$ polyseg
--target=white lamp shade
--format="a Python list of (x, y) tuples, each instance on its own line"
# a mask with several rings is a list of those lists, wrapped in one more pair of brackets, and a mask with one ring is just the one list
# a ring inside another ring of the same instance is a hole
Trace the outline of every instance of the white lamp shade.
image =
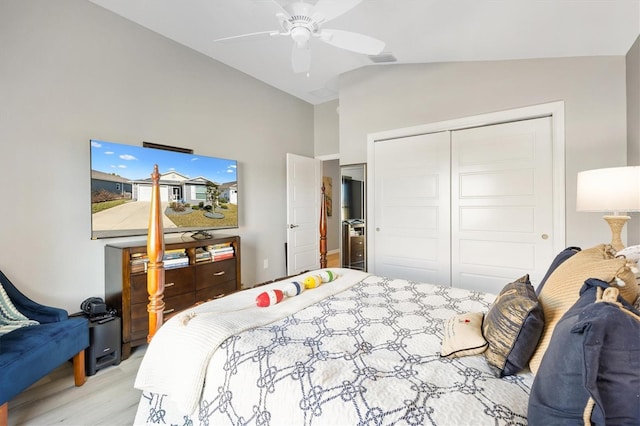
[(612, 212), (616, 215), (620, 212), (631, 212), (640, 211), (640, 166), (636, 167), (621, 167), (597, 169), (579, 172), (577, 178), (577, 210), (587, 212)]

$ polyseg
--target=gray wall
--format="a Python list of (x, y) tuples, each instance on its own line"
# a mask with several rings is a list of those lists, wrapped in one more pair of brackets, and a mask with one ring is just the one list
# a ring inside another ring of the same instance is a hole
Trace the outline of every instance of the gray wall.
[[(285, 152), (314, 157), (313, 106), (156, 34), (84, 0), (3, 0), (0, 5), (0, 174), (4, 183), (2, 215), (0, 222), (0, 267), (24, 293), (38, 300), (76, 312), (83, 298), (104, 295), (104, 240), (90, 240), (90, 193), (89, 138), (137, 145), (145, 141), (191, 148), (198, 154), (238, 159), (240, 229), (228, 231), (242, 237), (242, 281), (246, 286), (285, 275), (284, 243), (286, 239)], [(263, 269), (263, 258), (269, 258), (269, 269)]]
[(333, 211), (338, 212), (327, 218), (327, 248), (329, 252), (334, 251), (339, 249), (340, 239), (340, 214), (339, 205), (340, 195), (339, 152), (338, 99), (320, 104), (314, 106), (314, 147), (315, 157), (323, 160), (323, 175), (332, 177), (333, 185)]
[(588, 246), (611, 240), (609, 228), (598, 213), (577, 213), (575, 209), (576, 177), (579, 171), (596, 168), (626, 165), (627, 152), (625, 56), (603, 57), (402, 65), (364, 68), (344, 74), (340, 79), (340, 146), (341, 164), (366, 162), (367, 134), (394, 129), (563, 100), (565, 104), (566, 166), (566, 242), (570, 245)]
[(336, 156), (339, 152), (339, 127), (338, 100), (335, 100), (314, 106), (314, 133), (315, 157), (332, 156)]
[[(626, 78), (627, 100), (627, 147), (628, 165), (636, 166), (640, 166), (640, 35), (626, 55)], [(640, 244), (640, 213), (632, 213), (632, 219), (628, 225), (628, 232), (627, 245), (636, 245)]]
[[(566, 101), (567, 135), (567, 243), (583, 245), (607, 240), (608, 231), (598, 214), (575, 213), (575, 176), (578, 170), (626, 164), (626, 140), (631, 161), (639, 162), (638, 122), (638, 41), (625, 57), (609, 57), (371, 67), (349, 73), (341, 79), (340, 118), (336, 115), (337, 100), (314, 107), (82, 0), (1, 0), (0, 13), (0, 174), (5, 184), (0, 230), (0, 267), (28, 296), (75, 312), (84, 298), (103, 295), (105, 240), (90, 241), (89, 190), (89, 138), (138, 145), (145, 141), (192, 148), (196, 153), (238, 159), (241, 224), (243, 281), (246, 286), (284, 275), (285, 207), (285, 152), (320, 157), (340, 153), (340, 164), (366, 162), (366, 133), (374, 132), (558, 100)], [(630, 129), (627, 133), (626, 98), (631, 103)], [(262, 268), (264, 258), (269, 258), (269, 269)]]

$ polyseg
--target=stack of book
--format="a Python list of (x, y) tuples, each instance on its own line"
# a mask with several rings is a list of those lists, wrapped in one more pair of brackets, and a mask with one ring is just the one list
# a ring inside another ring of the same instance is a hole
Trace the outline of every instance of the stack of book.
[(146, 272), (147, 266), (149, 260), (146, 253), (132, 253), (130, 257), (130, 268), (132, 273)]
[(201, 262), (211, 261), (212, 259), (211, 254), (206, 248), (198, 247), (195, 252), (195, 259), (196, 263)]
[(165, 269), (167, 269), (185, 266), (189, 264), (189, 259), (184, 249), (175, 249), (171, 250), (166, 250), (164, 254), (163, 261)]
[(230, 243), (223, 243), (209, 246), (205, 249), (210, 253), (212, 261), (218, 261), (234, 257), (234, 249), (233, 245), (229, 242)]

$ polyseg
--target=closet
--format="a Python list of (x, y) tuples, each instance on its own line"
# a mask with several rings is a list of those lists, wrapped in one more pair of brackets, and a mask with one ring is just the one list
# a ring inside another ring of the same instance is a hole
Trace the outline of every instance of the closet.
[(369, 219), (370, 269), (375, 274), (478, 290), (498, 292), (508, 283), (528, 273), (534, 283), (541, 279), (554, 254), (554, 206), (552, 117), (543, 117), (512, 122), (408, 136), (375, 141), (371, 155), (373, 217)]

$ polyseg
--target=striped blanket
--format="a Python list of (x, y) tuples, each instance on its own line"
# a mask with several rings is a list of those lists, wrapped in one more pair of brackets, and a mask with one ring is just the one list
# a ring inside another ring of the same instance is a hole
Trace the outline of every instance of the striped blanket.
[(33, 325), (39, 325), (38, 321), (28, 319), (28, 318), (18, 311), (16, 307), (13, 304), (11, 300), (1, 284), (0, 285), (0, 336), (8, 333), (18, 328)]

